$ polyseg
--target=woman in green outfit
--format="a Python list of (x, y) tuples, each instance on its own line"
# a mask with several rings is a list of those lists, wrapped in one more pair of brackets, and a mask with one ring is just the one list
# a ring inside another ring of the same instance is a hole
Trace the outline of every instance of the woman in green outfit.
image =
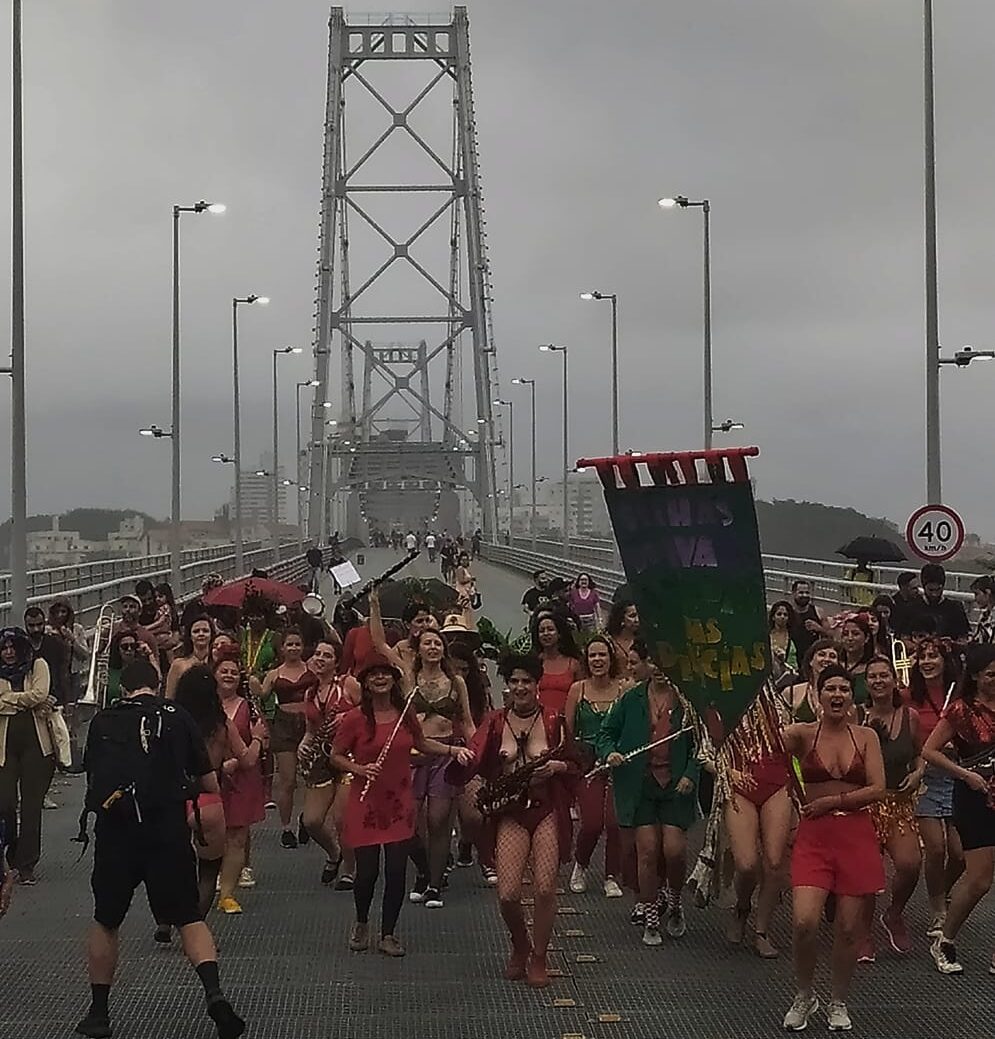
[[(661, 945), (658, 893), (659, 861), (662, 853), (667, 881), (665, 892), (666, 928), (670, 937), (679, 938), (687, 931), (681, 900), (686, 872), (687, 831), (698, 816), (696, 790), (701, 769), (692, 732), (680, 732), (690, 722), (689, 710), (676, 688), (650, 656), (645, 643), (637, 639), (630, 652), (653, 665), (651, 678), (625, 691), (605, 717), (596, 738), (597, 756), (611, 766), (615, 810), (620, 827), (634, 831), (640, 902), (644, 908), (644, 945)], [(624, 755), (677, 732), (681, 734), (645, 754), (623, 761)]]

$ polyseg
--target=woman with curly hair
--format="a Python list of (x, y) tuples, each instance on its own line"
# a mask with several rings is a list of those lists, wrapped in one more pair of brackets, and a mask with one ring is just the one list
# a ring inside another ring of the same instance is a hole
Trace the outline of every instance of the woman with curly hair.
[(544, 710), (551, 711), (555, 714), (563, 714), (570, 689), (581, 676), (580, 652), (576, 644), (572, 630), (565, 619), (557, 613), (541, 609), (534, 616), (530, 626), (530, 633), (533, 653), (541, 661), (542, 673), (538, 688), (540, 700)]
[(623, 674), (628, 674), (629, 652), (633, 644), (639, 636), (640, 628), (639, 614), (635, 603), (628, 599), (620, 599), (612, 603), (606, 625), (606, 632), (611, 639)]

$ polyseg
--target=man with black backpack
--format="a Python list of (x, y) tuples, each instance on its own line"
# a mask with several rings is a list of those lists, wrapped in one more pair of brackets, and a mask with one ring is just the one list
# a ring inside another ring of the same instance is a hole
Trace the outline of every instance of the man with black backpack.
[(204, 986), (208, 1013), (216, 1025), (220, 1039), (238, 1039), (246, 1027), (221, 991), (215, 943), (199, 911), (197, 862), (187, 818), (187, 805), (199, 792), (216, 793), (220, 790), (203, 741), (189, 713), (158, 696), (160, 676), (148, 662), (136, 661), (123, 668), (120, 680), (122, 699), (97, 714), (90, 725), (84, 761), (88, 782), (79, 838), (85, 845), (88, 814), (96, 815), (94, 861), (91, 882), (95, 902), (94, 919), (88, 938), (88, 963), (92, 998), (88, 1013), (76, 1028), (78, 1034), (95, 1039), (111, 1036), (108, 1002), (119, 954), (119, 929), (127, 914), (135, 889), (144, 882), (150, 906), (157, 920), (178, 927), (184, 950)]

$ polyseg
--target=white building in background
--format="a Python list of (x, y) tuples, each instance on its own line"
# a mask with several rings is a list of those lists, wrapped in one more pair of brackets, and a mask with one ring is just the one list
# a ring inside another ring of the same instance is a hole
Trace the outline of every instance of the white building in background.
[[(607, 538), (613, 536), (601, 482), (596, 473), (592, 472), (569, 473), (567, 491), (569, 535), (576, 538)], [(563, 513), (563, 481), (556, 479), (546, 479), (537, 485), (537, 534), (561, 532)], [(515, 502), (515, 520), (516, 534), (528, 533), (531, 513), (531, 487), (517, 491)]]
[[(258, 476), (257, 471), (271, 473), (270, 455), (263, 455), (257, 467), (241, 472), (241, 499), (243, 528), (258, 526), (269, 526), (272, 522), (273, 478), (271, 475)], [(284, 471), (281, 467), (277, 472), (278, 487), (277, 502), (277, 522), (285, 523), (287, 496), (288, 489), (296, 495), (296, 487), (287, 488), (283, 485)], [(228, 516), (234, 518), (235, 503), (234, 480), (229, 496), (228, 509)]]
[(84, 540), (79, 531), (63, 530), (60, 527), (59, 515), (54, 515), (50, 529), (27, 532), (27, 569), (43, 569), (51, 567), (70, 566), (83, 562), (89, 553), (96, 551), (103, 547), (102, 543), (95, 543)]

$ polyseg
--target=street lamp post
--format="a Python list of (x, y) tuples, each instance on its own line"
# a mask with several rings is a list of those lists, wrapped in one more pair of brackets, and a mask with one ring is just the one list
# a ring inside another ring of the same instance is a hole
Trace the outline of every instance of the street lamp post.
[(562, 487), (563, 499), (562, 522), (563, 527), (562, 534), (564, 559), (568, 556), (569, 544), (568, 475), (569, 471), (568, 452), (568, 347), (551, 344), (544, 344), (539, 347), (539, 351), (558, 353), (562, 354), (563, 366), (563, 385), (562, 408), (563, 425), (562, 438)]
[(275, 559), (279, 561), (279, 551), (280, 547), (278, 526), (279, 478), (279, 465), (278, 458), (279, 442), (278, 419), (278, 358), (282, 355), (299, 354), (303, 351), (301, 347), (286, 347), (273, 349), (273, 361), (272, 400), (273, 418), (272, 439), (273, 459), (272, 482), (272, 509), (271, 513), (273, 542)]
[(926, 486), (927, 503), (940, 505), (942, 498), (940, 432), (940, 350), (938, 326), (935, 157), (934, 82), (932, 0), (924, 0), (924, 168), (925, 316), (926, 386), (925, 400), (926, 416)]
[(302, 510), (302, 493), (303, 479), (302, 475), (301, 426), (300, 406), (301, 400), (300, 391), (305, 388), (312, 388), (320, 384), (317, 379), (313, 379), (303, 382), (297, 382), (296, 387), (296, 397), (295, 401), (296, 421), (296, 468), (298, 541), (299, 553), (304, 554), (304, 528)]
[(515, 533), (514, 524), (514, 415), (514, 406), (511, 400), (496, 399), (491, 403), (495, 406), (503, 406), (508, 408), (509, 416), (509, 432), (508, 436), (509, 452), (509, 541), (512, 545)]
[(703, 315), (704, 337), (704, 439), (706, 451), (712, 448), (713, 418), (713, 394), (711, 316), (710, 232), (710, 203), (708, 199), (694, 202), (683, 196), (660, 199), (658, 203), (662, 208), (671, 208), (675, 206), (683, 208), (701, 208), (703, 213)]
[(618, 296), (614, 293), (603, 293), (599, 291), (581, 292), (581, 300), (610, 300), (612, 310), (611, 353), (612, 405), (611, 413), (612, 427), (612, 455), (619, 455), (619, 381), (618, 358)]
[(530, 533), (531, 551), (536, 552), (536, 521), (537, 503), (536, 488), (537, 484), (536, 473), (536, 379), (514, 378), (511, 384), (518, 385), (525, 385), (529, 387), (531, 395), (531, 504)]
[(737, 430), (745, 428), (744, 423), (729, 419), (727, 419), (713, 426), (711, 431), (716, 432), (720, 432), (727, 433), (733, 430)]
[(172, 210), (173, 220), (172, 247), (172, 428), (172, 484), (170, 558), (171, 582), (175, 595), (183, 595), (181, 564), (181, 490), (180, 415), (180, 303), (179, 238), (180, 218), (183, 213), (201, 214), (205, 212), (219, 214), (225, 211), (225, 205), (202, 200), (191, 206), (173, 205)]
[(268, 297), (251, 294), (245, 297), (233, 297), (232, 302), (233, 389), (233, 450), (235, 471), (234, 482), (234, 514), (235, 572), (237, 576), (244, 576), (244, 542), (242, 518), (241, 473), (240, 395), (238, 332), (238, 306), (256, 304), (265, 305), (269, 303)]

